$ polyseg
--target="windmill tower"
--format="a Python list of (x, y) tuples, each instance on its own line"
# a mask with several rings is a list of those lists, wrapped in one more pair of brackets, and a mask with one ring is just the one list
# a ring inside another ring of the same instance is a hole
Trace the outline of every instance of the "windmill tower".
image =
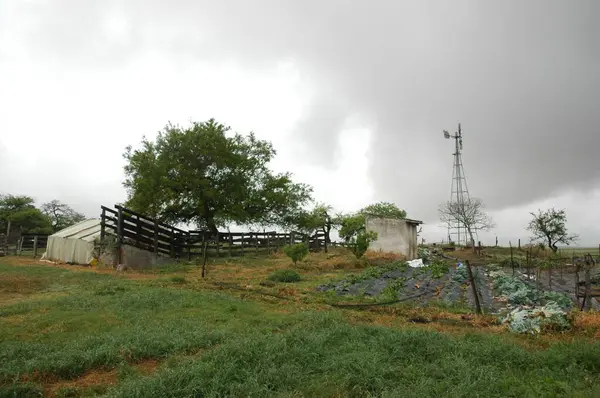
[[(454, 159), (450, 201), (453, 203), (463, 204), (470, 199), (468, 188), (463, 166), (462, 159), (463, 141), (461, 127), (459, 122), (457, 133), (451, 134), (445, 130), (443, 132), (446, 139), (455, 139), (455, 152), (453, 153)], [(453, 241), (460, 245), (468, 245), (470, 241), (467, 230), (464, 224), (458, 220), (454, 220), (448, 223), (448, 240)], [(474, 231), (474, 238), (476, 242), (478, 239), (476, 231)]]

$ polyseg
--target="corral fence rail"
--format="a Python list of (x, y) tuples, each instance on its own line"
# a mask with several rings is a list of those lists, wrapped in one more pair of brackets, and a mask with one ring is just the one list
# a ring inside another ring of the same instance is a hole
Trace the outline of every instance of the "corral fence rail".
[(298, 232), (281, 233), (276, 231), (248, 232), (222, 232), (212, 233), (208, 231), (196, 230), (186, 231), (129, 209), (117, 204), (113, 209), (101, 205), (101, 243), (109, 236), (114, 236), (117, 249), (117, 255), (120, 256), (120, 245), (128, 245), (174, 258), (186, 258), (190, 260), (195, 257), (214, 256), (241, 256), (254, 253), (271, 253), (278, 250), (285, 245), (305, 242), (311, 251), (327, 250), (329, 245), (337, 246), (337, 243), (327, 242), (324, 232), (319, 232), (311, 236)]

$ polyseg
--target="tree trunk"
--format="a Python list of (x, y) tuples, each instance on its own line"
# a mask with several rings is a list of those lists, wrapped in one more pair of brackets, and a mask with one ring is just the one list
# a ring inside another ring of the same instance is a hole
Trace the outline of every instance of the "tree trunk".
[(556, 253), (558, 249), (556, 245), (553, 243), (551, 238), (548, 238), (548, 245), (551, 250), (555, 253)]

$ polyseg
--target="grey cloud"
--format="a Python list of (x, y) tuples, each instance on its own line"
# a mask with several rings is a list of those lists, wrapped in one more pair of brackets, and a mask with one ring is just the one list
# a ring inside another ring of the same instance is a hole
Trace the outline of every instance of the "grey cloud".
[[(370, 156), (370, 173), (377, 196), (403, 205), (413, 216), (433, 220), (438, 203), (449, 196), (452, 145), (441, 137), (442, 129), (455, 129), (457, 121), (463, 122), (465, 138), (464, 162), (472, 194), (483, 199), (493, 209), (526, 203), (560, 190), (595, 186), (600, 177), (597, 150), (600, 146), (600, 28), (595, 19), (600, 13), (600, 3), (594, 0), (566, 1), (376, 1), (192, 1), (167, 2), (149, 1), (112, 2), (113, 8), (94, 1), (57, 2), (36, 14), (38, 25), (29, 35), (30, 44), (69, 57), (93, 56), (100, 48), (105, 59), (125, 60), (141, 48), (159, 50), (181, 63), (189, 56), (206, 60), (237, 60), (243, 67), (264, 68), (282, 60), (293, 60), (301, 72), (313, 82), (317, 100), (298, 125), (317, 160), (330, 167), (343, 121), (357, 112), (367, 116), (374, 126)], [(131, 29), (127, 48), (109, 41), (102, 32), (102, 24), (111, 12), (123, 13), (130, 21)]]

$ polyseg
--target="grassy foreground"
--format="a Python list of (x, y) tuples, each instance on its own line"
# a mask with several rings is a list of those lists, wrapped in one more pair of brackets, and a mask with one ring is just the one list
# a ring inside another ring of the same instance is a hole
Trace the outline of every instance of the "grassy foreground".
[(512, 334), (473, 332), (447, 334), (419, 327), (385, 327), (357, 322), (349, 313), (319, 305), (260, 301), (226, 292), (209, 291), (179, 276), (154, 278), (153, 274), (138, 278), (42, 265), (4, 265), (0, 263), (0, 397), (57, 396), (166, 397), (232, 396), (278, 397), (387, 396), (417, 397), (437, 395), (455, 397), (600, 396), (600, 344), (575, 337), (540, 348), (520, 343)]

